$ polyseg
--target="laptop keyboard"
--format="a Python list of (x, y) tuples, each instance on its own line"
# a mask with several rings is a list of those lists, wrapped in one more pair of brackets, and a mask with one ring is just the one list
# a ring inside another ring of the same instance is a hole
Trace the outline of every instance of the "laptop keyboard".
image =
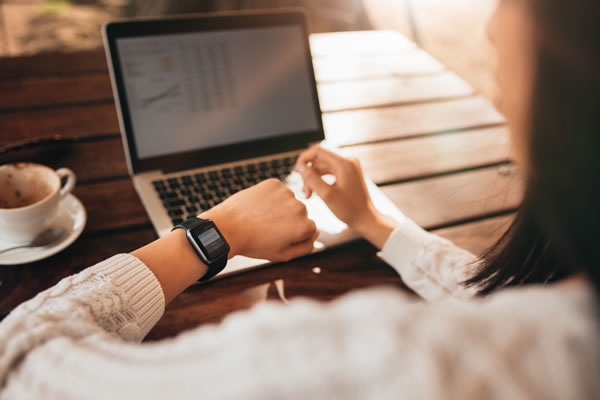
[(223, 201), (234, 193), (267, 179), (272, 178), (283, 180), (291, 173), (296, 161), (296, 157), (284, 157), (260, 162), (219, 169), (153, 181), (153, 185), (174, 225), (178, 224), (190, 217), (196, 216), (200, 213), (213, 207)]

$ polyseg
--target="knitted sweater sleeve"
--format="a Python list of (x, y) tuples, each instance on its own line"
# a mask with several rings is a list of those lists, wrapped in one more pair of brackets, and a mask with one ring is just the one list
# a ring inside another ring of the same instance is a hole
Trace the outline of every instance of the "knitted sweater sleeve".
[(476, 294), (476, 288), (463, 286), (462, 282), (469, 278), (478, 260), (472, 253), (456, 246), (451, 242), (434, 234), (428, 233), (406, 217), (389, 237), (380, 253), (380, 257), (396, 270), (407, 285), (423, 298), (429, 301), (436, 301), (451, 298), (469, 299)]
[(95, 335), (119, 337), (125, 340), (140, 342), (160, 318), (164, 310), (165, 301), (159, 282), (152, 273), (139, 259), (127, 254), (120, 254), (87, 269), (78, 274), (67, 277), (51, 288), (40, 293), (32, 299), (22, 304), (10, 313), (0, 325), (0, 387), (5, 384), (9, 374), (28, 352), (61, 338), (72, 340), (81, 340)]
[(570, 305), (564, 298), (540, 289), (531, 293), (511, 293), (485, 304), (450, 302), (442, 304), (414, 303), (415, 299), (395, 290), (378, 289), (356, 292), (328, 304), (296, 299), (287, 305), (268, 303), (228, 317), (219, 325), (205, 326), (157, 343), (136, 344), (162, 315), (164, 300), (159, 283), (141, 261), (130, 255), (118, 255), (63, 281), (15, 309), (0, 325), (0, 399), (169, 399), (363, 399), (368, 398), (455, 399), (597, 398), (584, 391), (597, 388), (594, 364), (598, 358), (584, 339), (598, 337), (584, 321), (594, 318), (580, 316), (587, 303)]

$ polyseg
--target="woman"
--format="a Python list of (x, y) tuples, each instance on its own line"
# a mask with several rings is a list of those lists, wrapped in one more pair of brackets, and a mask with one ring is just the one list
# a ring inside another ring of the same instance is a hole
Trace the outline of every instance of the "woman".
[[(436, 303), (417, 303), (388, 288), (355, 292), (327, 305), (297, 299), (286, 306), (267, 304), (227, 318), (222, 324), (193, 330), (174, 339), (154, 344), (136, 345), (159, 319), (166, 303), (207, 272), (179, 230), (127, 255), (117, 255), (64, 281), (20, 306), (0, 324), (0, 398), (245, 398), (417, 398), (504, 399), (539, 398), (576, 399), (600, 397), (600, 359), (597, 291), (600, 286), (600, 272), (595, 247), (600, 240), (599, 196), (600, 103), (598, 2), (584, 0), (502, 0), (488, 28), (499, 52), (498, 81), (503, 96), (499, 104), (509, 122), (515, 158), (529, 175), (527, 196), (513, 226), (479, 264), (469, 253), (436, 236), (427, 233), (410, 221), (389, 221), (374, 210), (367, 195), (358, 164), (316, 147), (300, 156), (297, 167), (304, 177), (306, 194), (318, 193), (338, 216), (382, 251), (382, 257), (400, 273), (404, 281), (427, 300), (450, 300)], [(282, 261), (311, 251), (316, 232), (314, 224), (307, 219), (305, 210), (281, 184), (269, 180), (234, 196), (202, 216), (213, 219), (231, 246), (231, 253)], [(337, 177), (334, 186), (326, 185), (319, 176), (330, 172)]]

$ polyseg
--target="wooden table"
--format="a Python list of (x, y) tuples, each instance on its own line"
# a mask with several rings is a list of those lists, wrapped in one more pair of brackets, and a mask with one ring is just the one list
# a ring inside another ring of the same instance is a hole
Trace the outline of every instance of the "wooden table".
[[(496, 239), (510, 220), (522, 196), (522, 183), (508, 156), (508, 138), (503, 119), (486, 100), (476, 95), (468, 84), (400, 34), (390, 31), (314, 34), (311, 40), (327, 139), (343, 148), (346, 155), (360, 158), (367, 173), (407, 215), (421, 225), (479, 254)], [(61, 279), (118, 252), (129, 252), (157, 237), (128, 177), (104, 53), (97, 50), (63, 55), (40, 55), (0, 60), (0, 147), (13, 149), (0, 154), (0, 164), (18, 161), (33, 161), (56, 167), (69, 167), (75, 171), (79, 180), (75, 193), (88, 210), (88, 221), (84, 233), (71, 247), (46, 260), (16, 267), (0, 267), (0, 315)], [(300, 296), (329, 301), (351, 290), (379, 285), (405, 287), (396, 272), (377, 257), (375, 249), (363, 240), (284, 264), (274, 265), (190, 288), (169, 305), (162, 319), (148, 336), (148, 341), (168, 337), (202, 324), (219, 321), (228, 314), (267, 300), (284, 301)], [(15, 144), (33, 140), (40, 143), (20, 148)]]

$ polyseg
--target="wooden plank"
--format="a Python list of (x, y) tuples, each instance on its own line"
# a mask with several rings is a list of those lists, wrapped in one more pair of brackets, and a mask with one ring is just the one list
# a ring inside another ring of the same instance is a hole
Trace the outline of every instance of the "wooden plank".
[[(366, 242), (357, 242), (323, 253), (312, 255), (283, 264), (274, 265), (192, 287), (176, 299), (168, 308), (165, 316), (154, 330), (154, 335), (166, 336), (200, 324), (217, 321), (233, 311), (247, 308), (260, 301), (274, 298), (276, 291), (265, 290), (273, 281), (285, 280), (285, 297), (309, 296), (321, 300), (331, 300), (351, 290), (372, 286), (393, 285), (401, 289), (405, 287), (395, 272), (376, 256), (376, 250)], [(0, 266), (0, 316), (41, 291), (56, 284), (59, 280), (107, 258), (115, 254), (129, 252), (156, 239), (156, 234), (150, 228), (132, 231), (107, 235), (83, 236), (67, 249), (47, 260), (14, 267)], [(202, 308), (190, 315), (185, 311), (191, 309)], [(317, 275), (313, 270), (317, 265), (322, 269)]]
[(389, 78), (382, 78), (366, 80), (323, 83), (318, 85), (321, 108), (323, 112), (329, 112), (407, 103), (423, 102), (432, 100), (449, 99), (473, 94), (473, 89), (461, 78), (450, 72), (444, 72), (436, 75)]
[(310, 40), (311, 52), (314, 57), (335, 57), (351, 55), (363, 55), (386, 54), (397, 52), (403, 53), (416, 47), (414, 43), (398, 32), (394, 31), (379, 30), (377, 31), (364, 31), (346, 32), (324, 33), (311, 35)]
[(511, 214), (456, 226), (432, 231), (434, 233), (451, 241), (458, 246), (468, 250), (478, 256), (482, 256), (486, 250), (496, 243), (507, 229), (514, 218), (514, 214)]
[[(72, 105), (79, 103), (106, 101), (112, 101), (113, 95), (109, 77), (107, 71), (97, 73), (36, 77), (30, 77), (26, 79), (0, 80), (0, 110), (16, 110), (20, 108), (29, 108), (45, 106)], [(339, 81), (372, 78), (399, 77), (409, 78), (415, 75), (422, 75), (442, 72), (445, 68), (439, 62), (422, 50), (416, 49), (402, 55), (385, 55), (374, 57), (325, 58), (315, 59), (315, 72), (318, 80), (327, 81)]]
[(329, 58), (331, 57), (314, 58), (313, 63), (316, 77), (318, 82), (323, 82), (367, 79), (389, 77), (396, 77), (431, 74), (445, 71), (446, 69), (441, 63), (424, 51), (416, 48), (401, 54), (384, 54), (366, 57), (362, 56)]
[[(248, 309), (266, 301), (287, 301), (298, 297), (315, 299), (321, 301), (330, 301), (353, 290), (384, 285), (398, 288), (403, 291), (409, 292), (395, 271), (378, 258), (375, 249), (365, 241), (357, 241), (345, 246), (285, 263), (247, 272), (242, 274), (192, 287), (176, 298), (167, 309), (163, 317), (145, 339), (151, 341), (173, 336), (183, 330), (209, 323), (218, 323), (231, 312)], [(318, 274), (314, 269), (319, 267)]]
[(59, 105), (98, 101), (107, 101), (112, 102), (113, 96), (109, 78), (106, 73), (90, 75), (77, 75), (66, 77), (51, 77), (23, 80), (0, 81), (0, 93), (4, 94), (0, 98), (0, 110)]
[(345, 148), (341, 151), (345, 156), (358, 158), (361, 162), (366, 175), (379, 184), (416, 178), (487, 165), (509, 161), (510, 148), (507, 128), (503, 127), (479, 129), (464, 132), (445, 135), (437, 135), (404, 140), (355, 146)]
[[(273, 266), (224, 279), (210, 282), (205, 286), (192, 287), (181, 295), (168, 307), (164, 316), (149, 334), (147, 340), (151, 341), (174, 336), (184, 330), (193, 328), (208, 323), (217, 323), (233, 311), (245, 310), (266, 301), (275, 301), (279, 302), (297, 297), (308, 297), (324, 301), (330, 301), (352, 290), (383, 285), (392, 285), (403, 291), (408, 291), (392, 268), (386, 266), (375, 254), (375, 249), (363, 241), (357, 241), (345, 246), (283, 264)], [(512, 217), (500, 217), (463, 225), (434, 232), (479, 255), (497, 240), (503, 232), (503, 227)], [(315, 274), (313, 267), (320, 267), (320, 274)]]
[(128, 176), (122, 141), (118, 136), (117, 138), (100, 139), (92, 141), (74, 142), (60, 142), (37, 146), (0, 155), (0, 164), (26, 161), (40, 163), (54, 168), (67, 167), (75, 171), (79, 182), (86, 182), (114, 177)]
[[(504, 162), (508, 160), (508, 139), (505, 127), (478, 129), (465, 132), (404, 140), (348, 147), (342, 151), (346, 156), (359, 158), (368, 176), (378, 184), (399, 181)], [(80, 182), (86, 182), (113, 177), (120, 177), (128, 175), (121, 138), (110, 138), (101, 140), (72, 143), (58, 143), (35, 147), (0, 155), (0, 164), (24, 161), (37, 162), (56, 168), (66, 166), (75, 171)]]
[[(502, 212), (516, 208), (520, 201), (522, 193), (521, 180), (515, 167), (492, 167), (440, 177), (399, 184), (384, 186), (383, 190), (399, 208), (421, 225), (429, 229)], [(75, 193), (82, 201), (88, 212), (88, 223), (85, 232), (94, 232), (147, 224), (148, 219), (131, 181), (127, 178), (76, 187)]]
[(333, 113), (324, 115), (323, 119), (327, 140), (333, 144), (343, 146), (387, 140), (433, 133), (438, 133), (469, 128), (503, 123), (504, 119), (491, 105), (487, 100), (481, 97), (465, 98), (427, 104), (420, 104)]
[[(337, 145), (355, 144), (392, 138), (498, 123), (504, 120), (485, 99), (479, 98), (458, 99), (428, 104), (421, 104), (328, 114), (324, 115), (324, 122), (328, 140)], [(55, 135), (85, 137), (112, 134), (118, 134), (119, 128), (114, 103), (85, 106), (77, 106), (54, 109), (10, 112), (0, 113), (0, 146), (14, 141)], [(353, 95), (351, 106), (371, 106), (389, 101), (408, 99), (413, 92), (413, 99), (425, 95), (417, 93), (419, 88), (426, 88), (435, 81), (425, 79), (422, 83), (411, 84), (407, 90), (392, 91), (375, 81), (374, 85), (355, 86), (351, 81), (345, 92)], [(323, 95), (340, 104), (347, 101), (328, 94), (335, 93), (337, 88), (331, 87), (332, 92), (322, 91)], [(365, 97), (370, 92), (372, 96), (369, 101), (360, 99), (359, 91), (364, 89)], [(445, 89), (434, 89), (430, 87), (429, 94), (436, 92), (441, 95)], [(459, 81), (454, 81), (457, 94), (462, 85)], [(418, 80), (422, 78), (412, 78)]]
[(86, 137), (101, 136), (110, 134), (119, 135), (119, 129), (115, 106), (111, 103), (91, 106), (77, 106), (64, 108), (34, 111), (25, 111), (6, 113), (0, 113), (0, 146), (18, 141), (55, 135), (66, 137)]
[(489, 168), (407, 183), (384, 186), (383, 190), (386, 194), (404, 213), (418, 224), (428, 229), (432, 229), (505, 212), (516, 209), (522, 200), (523, 190), (523, 180), (516, 167), (501, 166)]
[[(48, 53), (25, 56), (0, 58), (0, 80), (10, 80), (34, 77), (67, 76), (107, 72), (106, 58), (103, 49), (96, 49), (69, 53)], [(392, 31), (366, 31), (362, 32), (327, 33), (311, 35), (310, 41), (313, 55), (322, 56), (357, 55), (388, 54), (392, 52), (399, 52), (403, 53), (407, 50), (414, 49), (416, 45), (398, 32)]]
[(134, 226), (146, 225), (150, 223), (145, 211), (130, 179), (126, 178), (92, 184), (76, 186), (74, 193), (82, 202), (86, 209), (88, 218), (85, 230), (86, 233), (103, 231)]
[(103, 72), (107, 73), (107, 67), (105, 55), (103, 50), (98, 49), (94, 50), (79, 51), (71, 53), (45, 53), (33, 55), (0, 58), (0, 80), (3, 81), (33, 77), (58, 76), (68, 76)]
[[(397, 274), (376, 256), (376, 250), (362, 240), (342, 247), (282, 264), (275, 265), (193, 287), (182, 294), (168, 307), (164, 316), (149, 335), (148, 341), (176, 335), (182, 331), (204, 324), (218, 322), (232, 312), (246, 309), (265, 301), (282, 301), (281, 292), (287, 300), (300, 296), (324, 300), (331, 300), (352, 290), (381, 285), (393, 285), (402, 290), (406, 290)], [(62, 278), (77, 272), (117, 253), (129, 252), (155, 239), (156, 235), (152, 229), (143, 229), (132, 232), (117, 233), (110, 236), (84, 236), (69, 248), (48, 260), (15, 267), (0, 267), (0, 314), (4, 314), (41, 291), (56, 284)], [(511, 217), (501, 217), (463, 225), (434, 232), (477, 254), (490, 245), (501, 235), (502, 229)], [(314, 271), (315, 267), (321, 268), (317, 275)]]

